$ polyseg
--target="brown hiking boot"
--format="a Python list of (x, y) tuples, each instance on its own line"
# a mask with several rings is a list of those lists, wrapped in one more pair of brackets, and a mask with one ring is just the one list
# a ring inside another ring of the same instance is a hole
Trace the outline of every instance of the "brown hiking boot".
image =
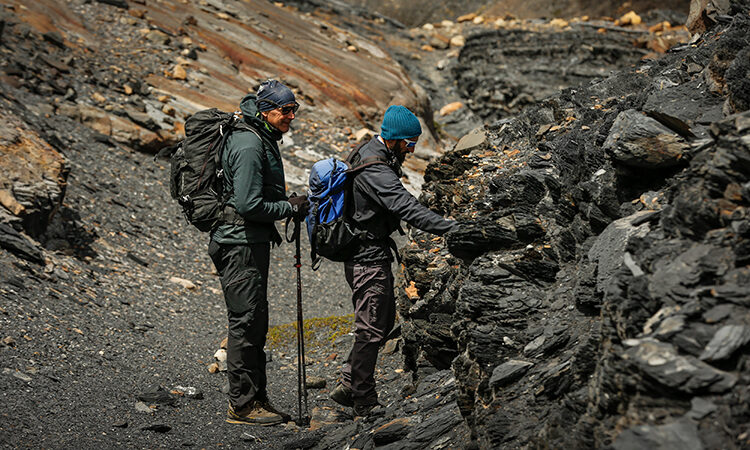
[(281, 416), (284, 422), (288, 422), (291, 421), (291, 415), (281, 411), (274, 407), (267, 398), (264, 400), (258, 400), (258, 404), (266, 410), (272, 413), (277, 414)]
[(236, 412), (230, 403), (228, 408), (226, 421), (227, 423), (242, 424), (248, 424), (264, 426), (270, 426), (279, 424), (285, 421), (281, 414), (270, 411), (264, 407), (260, 402), (254, 401), (248, 406)]

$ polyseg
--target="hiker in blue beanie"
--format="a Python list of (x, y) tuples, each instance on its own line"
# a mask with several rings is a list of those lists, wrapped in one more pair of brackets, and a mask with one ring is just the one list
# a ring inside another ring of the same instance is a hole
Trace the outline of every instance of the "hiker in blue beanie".
[(402, 172), (401, 166), (407, 155), (413, 153), (422, 131), (418, 118), (405, 106), (393, 105), (386, 110), (382, 123), (380, 135), (375, 137), (350, 155), (348, 161), (354, 167), (368, 161), (383, 161), (377, 164), (370, 164), (355, 175), (352, 184), (352, 221), (357, 231), (365, 231), (365, 238), (359, 240), (354, 256), (345, 263), (345, 277), (352, 291), (352, 300), (355, 316), (355, 341), (342, 370), (342, 382), (330, 393), (330, 398), (341, 405), (354, 408), (355, 416), (374, 415), (379, 404), (374, 377), (374, 372), (379, 348), (393, 329), (396, 311), (392, 270), (393, 252), (397, 252), (396, 244), (390, 236), (396, 229), (403, 233), (400, 225), (401, 219), (416, 228), (441, 236), (454, 228), (457, 223), (445, 219), (423, 205), (407, 191), (401, 182)]
[(245, 96), (240, 103), (243, 120), (227, 139), (222, 158), (224, 192), (229, 193), (224, 212), (236, 212), (236, 219), (223, 223), (212, 232), (208, 252), (220, 276), (228, 315), (227, 376), (229, 383), (229, 403), (226, 420), (230, 423), (265, 425), (274, 425), (290, 420), (290, 416), (274, 408), (270, 403), (267, 390), (265, 343), (268, 329), (268, 308), (267, 293), (271, 243), (279, 244), (283, 241), (273, 222), (289, 217), (304, 218), (307, 206), (306, 196), (287, 197), (283, 164), (277, 143), (289, 129), (299, 105), (290, 89), (276, 80), (269, 80), (262, 83), (256, 93)]

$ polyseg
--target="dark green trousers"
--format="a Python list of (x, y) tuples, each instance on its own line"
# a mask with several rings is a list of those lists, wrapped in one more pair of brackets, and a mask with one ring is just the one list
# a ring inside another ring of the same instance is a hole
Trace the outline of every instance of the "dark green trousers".
[(226, 244), (218, 244), (212, 240), (209, 244), (208, 252), (219, 274), (227, 309), (228, 322), (227, 373), (230, 388), (229, 393), (230, 402), (236, 411), (248, 406), (253, 400), (265, 400), (267, 396), (266, 357), (264, 352), (268, 323), (267, 285), (270, 256), (270, 243), (244, 245)]

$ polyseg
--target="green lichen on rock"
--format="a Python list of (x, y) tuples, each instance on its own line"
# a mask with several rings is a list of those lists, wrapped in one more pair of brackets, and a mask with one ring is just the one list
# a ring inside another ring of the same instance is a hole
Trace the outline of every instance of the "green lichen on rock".
[[(352, 331), (354, 319), (354, 314), (343, 316), (333, 316), (322, 318), (312, 318), (303, 321), (303, 325), (305, 345), (309, 347), (333, 342), (339, 337)], [(272, 327), (268, 330), (266, 345), (267, 348), (279, 349), (283, 347), (296, 345), (296, 336), (297, 324), (295, 322)]]

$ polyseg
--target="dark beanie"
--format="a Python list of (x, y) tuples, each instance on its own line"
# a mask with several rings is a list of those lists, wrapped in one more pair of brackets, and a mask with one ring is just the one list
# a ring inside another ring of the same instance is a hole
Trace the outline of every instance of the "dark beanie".
[(295, 103), (295, 96), (291, 90), (277, 80), (267, 80), (261, 84), (256, 94), (256, 105), (259, 111), (263, 112), (272, 110), (291, 103)]
[(392, 105), (386, 110), (381, 127), (381, 138), (388, 140), (409, 139), (421, 135), (422, 131), (419, 121), (415, 115), (410, 110), (403, 106), (399, 105)]

